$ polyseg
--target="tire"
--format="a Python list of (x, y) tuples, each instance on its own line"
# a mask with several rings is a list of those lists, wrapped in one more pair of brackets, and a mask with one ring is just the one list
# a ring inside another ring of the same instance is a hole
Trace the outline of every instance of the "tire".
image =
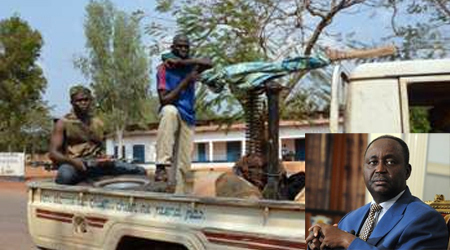
[(142, 176), (124, 175), (125, 176), (120, 176), (108, 178), (98, 181), (94, 182), (92, 186), (96, 187), (119, 190), (144, 190), (146, 186), (151, 182), (148, 178)]

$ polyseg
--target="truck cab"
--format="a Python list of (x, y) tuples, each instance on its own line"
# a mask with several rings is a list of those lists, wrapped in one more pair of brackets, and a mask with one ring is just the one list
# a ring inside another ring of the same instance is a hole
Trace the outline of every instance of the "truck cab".
[[(433, 126), (431, 114), (434, 110), (450, 110), (450, 59), (441, 59), (439, 60), (417, 60), (362, 64), (349, 73), (346, 69), (341, 66), (336, 67), (333, 74), (332, 89), (332, 98), (330, 110), (330, 132), (337, 132), (339, 117), (343, 116), (345, 133), (400, 133), (419, 132), (413, 129), (412, 121), (418, 110), (422, 113), (423, 120), (428, 118), (429, 130), (420, 132), (432, 132), (437, 129)], [(439, 119), (450, 119), (447, 115), (440, 115)]]

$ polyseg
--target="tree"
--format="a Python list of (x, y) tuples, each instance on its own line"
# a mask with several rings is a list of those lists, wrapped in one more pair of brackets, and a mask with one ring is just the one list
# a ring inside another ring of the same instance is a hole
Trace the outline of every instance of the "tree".
[[(123, 144), (123, 132), (128, 124), (140, 124), (145, 123), (146, 112), (150, 111), (146, 105), (149, 101), (149, 63), (142, 44), (140, 30), (141, 15), (137, 13), (129, 15), (122, 11), (116, 10), (110, 1), (91, 1), (86, 8), (87, 14), (85, 22), (85, 33), (87, 40), (86, 46), (89, 56), (79, 58), (76, 62), (76, 66), (80, 68), (87, 78), (91, 80), (91, 85), (94, 91), (99, 110), (99, 115), (103, 117), (108, 128), (116, 133), (119, 149)], [(122, 150), (118, 150), (120, 159), (122, 156)]]
[[(37, 30), (33, 30), (26, 21), (23, 20), (19, 17), (15, 16), (1, 21), (0, 22), (0, 43), (4, 48), (0, 56), (0, 151), (22, 151), (29, 145), (34, 145), (32, 151), (46, 151), (46, 144), (50, 131), (51, 125), (51, 121), (46, 103), (42, 101), (42, 96), (45, 90), (47, 82), (40, 67), (37, 63), (43, 43), (41, 35)], [(39, 131), (39, 138), (34, 134)]]
[[(187, 33), (198, 48), (194, 53), (210, 56), (215, 64), (220, 66), (249, 61), (270, 61), (279, 60), (287, 56), (304, 54), (309, 55), (318, 44), (326, 45), (327, 39), (331, 39), (333, 35), (324, 31), (339, 13), (356, 5), (364, 2), (364, 0), (315, 1), (303, 0), (283, 0), (279, 1), (263, 0), (222, 0), (202, 1), (182, 0), (184, 1), (159, 0), (156, 11), (175, 17), (179, 31)], [(167, 29), (167, 22), (159, 22), (155, 21), (147, 26), (147, 32), (157, 38), (151, 47), (154, 55), (159, 54), (164, 47), (164, 38), (172, 36), (168, 35), (176, 31)], [(281, 99), (282, 115), (285, 103), (298, 104), (289, 101), (300, 88), (300, 80), (304, 77), (306, 72), (300, 72), (289, 76), (284, 79), (287, 90), (282, 93)], [(325, 91), (316, 91), (307, 98), (320, 98), (325, 93), (328, 86), (317, 86), (317, 89), (324, 87)], [(224, 92), (220, 97), (230, 101), (230, 95), (235, 96), (233, 92)], [(236, 98), (243, 107), (244, 101), (240, 97)], [(313, 96), (316, 92), (320, 95)], [(212, 100), (217, 103), (217, 99)]]
[(22, 126), (21, 130), (26, 134), (26, 141), (24, 145), (26, 151), (32, 154), (39, 153), (44, 153), (48, 152), (51, 131), (53, 127), (53, 121), (49, 113), (49, 109), (45, 105), (41, 104), (39, 106), (35, 106), (28, 114), (28, 118), (26, 122)]
[(399, 47), (401, 57), (405, 59), (422, 58), (442, 58), (446, 56), (450, 49), (450, 37), (447, 35), (450, 24), (450, 0), (420, 0), (414, 1), (397, 0), (393, 1), (374, 2), (370, 5), (384, 12), (391, 11), (391, 26), (393, 33), (385, 35), (383, 39), (396, 41), (401, 44)]

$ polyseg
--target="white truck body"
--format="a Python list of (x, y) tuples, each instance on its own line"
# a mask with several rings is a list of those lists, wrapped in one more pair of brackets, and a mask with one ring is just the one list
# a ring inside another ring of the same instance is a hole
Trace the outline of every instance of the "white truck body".
[(49, 182), (34, 182), (29, 184), (28, 220), (30, 233), (37, 246), (44, 249), (61, 250), (81, 249), (85, 250), (140, 249), (216, 249), (253, 249), (282, 250), (305, 249), (305, 204), (285, 201), (251, 200), (228, 198), (205, 198), (139, 191), (127, 191), (78, 186), (63, 186)]
[(410, 121), (409, 108), (418, 106), (432, 108), (434, 104), (450, 100), (450, 59), (440, 59), (438, 60), (419, 60), (376, 63), (369, 63), (358, 66), (349, 74), (341, 67), (335, 69), (332, 85), (332, 99), (330, 111), (330, 132), (337, 132), (337, 128), (339, 112), (343, 113), (344, 125), (344, 132), (351, 133), (410, 133)]

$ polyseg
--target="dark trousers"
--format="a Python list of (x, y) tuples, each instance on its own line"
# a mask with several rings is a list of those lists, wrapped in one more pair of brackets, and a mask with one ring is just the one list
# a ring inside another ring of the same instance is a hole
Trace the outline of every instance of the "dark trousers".
[(114, 161), (106, 167), (92, 166), (87, 166), (87, 171), (83, 172), (78, 171), (75, 167), (69, 164), (61, 164), (58, 169), (57, 175), (55, 181), (57, 184), (74, 185), (82, 181), (91, 181), (103, 176), (107, 175), (111, 175), (113, 176), (129, 174), (132, 175), (146, 175), (146, 171), (143, 167), (137, 166), (133, 164), (128, 163), (119, 161)]

